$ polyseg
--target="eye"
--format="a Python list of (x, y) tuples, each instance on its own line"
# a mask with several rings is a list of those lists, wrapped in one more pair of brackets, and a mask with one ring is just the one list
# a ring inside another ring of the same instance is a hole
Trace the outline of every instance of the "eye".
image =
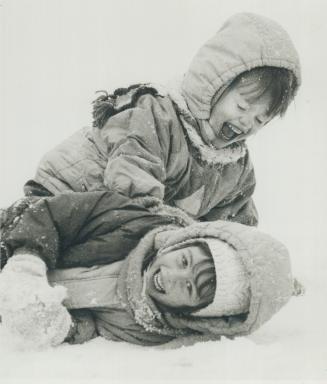
[(192, 294), (192, 288), (193, 290), (192, 285), (189, 281), (188, 282), (187, 280), (186, 285), (187, 289), (190, 295)]
[(188, 265), (188, 261), (186, 257), (185, 256), (184, 254), (182, 257), (182, 264), (185, 269)]
[(242, 100), (238, 100), (237, 105), (238, 109), (242, 111), (246, 111), (248, 110), (250, 106), (247, 101), (240, 99)]
[(257, 123), (261, 125), (262, 123), (263, 125), (263, 120), (259, 119), (261, 118), (256, 118)]

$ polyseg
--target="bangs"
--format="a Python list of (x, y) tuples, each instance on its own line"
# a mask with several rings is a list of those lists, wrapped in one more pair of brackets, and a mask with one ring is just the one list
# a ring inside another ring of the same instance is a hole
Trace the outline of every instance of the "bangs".
[(264, 98), (269, 98), (269, 105), (266, 116), (273, 117), (279, 114), (281, 116), (285, 113), (288, 106), (294, 97), (295, 93), (297, 87), (295, 77), (292, 72), (284, 68), (270, 67), (259, 67), (241, 74), (232, 82), (231, 86), (235, 86), (240, 90), (240, 94), (250, 103), (256, 102)]
[(210, 304), (213, 300), (215, 295), (216, 287), (216, 273), (214, 264), (209, 247), (206, 243), (199, 242), (198, 245), (202, 247), (208, 256), (208, 258), (194, 265), (195, 279), (195, 284), (197, 288), (198, 294), (202, 302), (206, 305)]
[(200, 262), (195, 268), (196, 272), (195, 284), (197, 288), (198, 294), (201, 300), (201, 301), (205, 301), (206, 305), (207, 305), (213, 301), (216, 289), (216, 275), (215, 268), (213, 264), (210, 260)]

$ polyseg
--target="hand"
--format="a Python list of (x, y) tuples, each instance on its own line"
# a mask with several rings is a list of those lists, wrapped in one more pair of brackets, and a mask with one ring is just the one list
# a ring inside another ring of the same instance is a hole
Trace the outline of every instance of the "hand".
[(66, 295), (66, 289), (60, 286), (52, 287), (48, 284), (46, 273), (46, 265), (38, 256), (28, 253), (15, 255), (10, 258), (0, 275), (0, 312), (3, 326), (7, 332), (9, 332), (15, 345), (25, 348), (42, 348), (51, 346), (55, 346), (62, 343), (69, 331), (71, 324), (71, 318), (67, 310), (62, 304), (62, 302)]

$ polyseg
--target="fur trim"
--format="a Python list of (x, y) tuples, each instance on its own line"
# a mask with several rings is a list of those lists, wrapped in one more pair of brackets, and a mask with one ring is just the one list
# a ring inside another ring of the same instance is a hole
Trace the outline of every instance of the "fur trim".
[(115, 90), (113, 94), (110, 94), (106, 91), (96, 91), (103, 93), (98, 98), (93, 101), (93, 126), (101, 129), (106, 123), (109, 118), (114, 115), (121, 112), (134, 106), (139, 97), (145, 94), (150, 94), (154, 96), (160, 96), (157, 89), (148, 84), (135, 84), (125, 88), (119, 88)]
[(143, 280), (143, 264), (144, 260), (149, 254), (154, 252), (155, 237), (159, 232), (177, 228), (173, 226), (165, 226), (157, 228), (149, 233), (142, 239), (138, 245), (129, 255), (123, 265), (118, 281), (118, 295), (126, 309), (133, 317), (137, 324), (141, 325), (146, 331), (162, 335), (176, 337), (190, 334), (188, 330), (171, 327), (165, 320), (165, 314), (162, 314), (151, 299), (145, 295)]
[(197, 131), (192, 124), (191, 124), (182, 117), (180, 117), (186, 130), (189, 138), (192, 144), (199, 152), (202, 160), (209, 164), (216, 165), (223, 165), (238, 161), (239, 159), (244, 157), (247, 152), (245, 144), (241, 143), (236, 143), (225, 148), (220, 149), (216, 149), (212, 146), (206, 145)]
[[(123, 302), (127, 303), (127, 309), (137, 322), (146, 330), (153, 333), (179, 338), (183, 336), (197, 335), (201, 334), (213, 340), (222, 335), (229, 337), (245, 335), (252, 332), (265, 322), (291, 298), (293, 283), (291, 276), (288, 253), (284, 246), (269, 236), (253, 228), (239, 224), (220, 221), (209, 223), (197, 223), (187, 227), (178, 229), (173, 226), (167, 226), (155, 229), (147, 234), (130, 254), (123, 266), (119, 280), (119, 289)], [(239, 315), (201, 318), (195, 316), (160, 312), (150, 297), (145, 297), (142, 272), (142, 261), (148, 256), (162, 249), (177, 245), (186, 240), (213, 237), (229, 244), (235, 250), (242, 261), (250, 278), (251, 300), (249, 312)], [(162, 241), (157, 241), (160, 236)]]
[(115, 90), (113, 94), (109, 94), (105, 91), (97, 91), (104, 93), (93, 101), (93, 126), (101, 129), (110, 117), (134, 106), (138, 98), (145, 94), (150, 94), (154, 96), (162, 96), (167, 95), (171, 98), (175, 105), (179, 114), (180, 119), (185, 130), (190, 143), (198, 152), (200, 160), (206, 163), (214, 165), (222, 165), (235, 162), (246, 155), (246, 148), (244, 144), (237, 143), (225, 148), (218, 150), (212, 146), (209, 146), (204, 143), (196, 128), (199, 124), (192, 115), (181, 93), (181, 81), (177, 80), (177, 85), (170, 85), (166, 87), (159, 84), (136, 84), (126, 88), (119, 88)]
[(184, 211), (177, 207), (174, 207), (164, 204), (161, 199), (151, 196), (143, 196), (134, 198), (130, 199), (138, 205), (141, 205), (148, 209), (152, 213), (157, 214), (162, 216), (166, 216), (174, 218), (174, 222), (180, 226), (184, 227), (195, 223), (195, 220), (191, 217)]
[(194, 117), (201, 119), (209, 119), (213, 97), (227, 84), (243, 72), (258, 67), (269, 66), (288, 69), (293, 72), (297, 80), (297, 86), (301, 81), (300, 66), (298, 54), (287, 32), (276, 22), (263, 16), (246, 13), (241, 13), (232, 16), (227, 20), (215, 35), (202, 45), (192, 60), (189, 68), (183, 80), (182, 93)]
[(201, 160), (206, 163), (214, 165), (223, 165), (238, 161), (238, 160), (246, 155), (247, 151), (246, 145), (243, 143), (236, 143), (220, 150), (206, 144), (198, 133), (199, 122), (193, 117), (181, 92), (181, 82), (177, 82), (177, 86), (173, 87), (167, 87), (167, 92), (174, 103), (179, 113), (179, 116), (185, 130), (190, 143), (198, 152)]

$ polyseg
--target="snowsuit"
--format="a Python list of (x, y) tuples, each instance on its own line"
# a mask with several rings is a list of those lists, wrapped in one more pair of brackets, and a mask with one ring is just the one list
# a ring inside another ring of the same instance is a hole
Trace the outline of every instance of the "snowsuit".
[[(90, 193), (69, 193), (26, 203), (26, 199), (15, 206), (14, 220), (9, 211), (2, 227), (2, 253), (9, 257), (23, 248), (40, 255), (49, 268), (48, 278), (51, 284), (67, 287), (68, 296), (64, 303), (75, 321), (75, 325), (66, 340), (72, 343), (80, 343), (99, 335), (111, 340), (129, 342), (142, 345), (159, 345), (178, 346), (206, 340), (215, 340), (223, 336), (237, 336), (249, 334), (262, 325), (290, 299), (293, 287), (288, 252), (279, 242), (253, 228), (236, 223), (218, 221), (206, 223), (194, 223), (184, 213), (156, 203), (148, 199), (131, 200), (114, 192), (94, 192)], [(188, 239), (214, 237), (226, 242), (237, 251), (250, 278), (251, 300), (249, 312), (238, 316), (203, 318), (179, 314), (161, 313), (152, 299), (144, 294), (142, 276), (144, 261), (161, 249), (179, 244)]]
[(159, 90), (148, 85), (143, 85), (117, 90), (114, 94), (100, 97), (94, 105), (95, 127), (82, 129), (45, 155), (39, 164), (34, 180), (26, 185), (25, 194), (40, 194), (34, 186), (41, 185), (53, 195), (67, 190), (77, 192), (112, 189), (131, 197), (148, 195), (158, 198), (167, 204), (181, 208), (193, 218), (205, 220), (223, 219), (251, 225), (257, 225), (257, 213), (251, 197), (255, 187), (255, 178), (247, 147), (243, 142), (218, 150), (205, 144), (199, 134), (199, 121), (209, 119), (212, 99), (223, 92), (238, 74), (259, 66), (273, 66), (286, 68), (294, 72), (299, 86), (300, 73), (298, 56), (287, 34), (278, 24), (261, 16), (250, 14), (238, 14), (228, 20), (212, 39), (201, 48), (194, 58), (180, 86), (171, 89)]

